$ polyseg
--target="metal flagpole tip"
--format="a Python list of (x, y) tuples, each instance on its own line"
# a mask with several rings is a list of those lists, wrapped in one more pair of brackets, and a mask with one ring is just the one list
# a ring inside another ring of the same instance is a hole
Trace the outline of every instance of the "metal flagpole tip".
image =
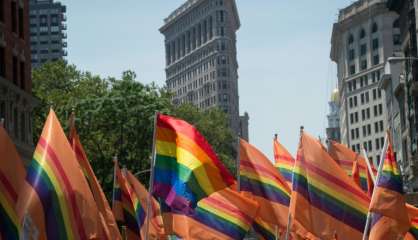
[(274, 140), (277, 140), (278, 136), (278, 134), (276, 132), (274, 135)]
[(304, 129), (304, 128), (303, 124), (301, 127), (300, 125), (300, 132), (303, 133)]
[(118, 159), (116, 155), (113, 157), (113, 161), (114, 163), (118, 162)]

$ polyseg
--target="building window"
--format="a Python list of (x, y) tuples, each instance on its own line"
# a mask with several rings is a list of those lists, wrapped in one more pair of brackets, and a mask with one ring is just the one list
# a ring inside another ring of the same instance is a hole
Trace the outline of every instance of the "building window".
[(377, 94), (376, 89), (373, 89), (373, 100), (376, 100), (377, 96)]
[(363, 93), (360, 95), (361, 99), (361, 104), (364, 104), (365, 100), (364, 102), (364, 94)]
[(364, 29), (361, 29), (359, 34), (359, 38), (362, 39), (366, 36), (366, 33)]
[(349, 69), (349, 71), (350, 75), (355, 74), (355, 65), (351, 65)]
[(5, 49), (4, 47), (0, 47), (0, 76), (5, 78), (6, 65), (5, 56)]
[(26, 118), (24, 113), (22, 111), (20, 118), (20, 139), (23, 141), (21, 142), (26, 142)]
[(220, 18), (220, 22), (224, 22), (225, 21), (224, 12), (225, 11), (219, 11)]
[(12, 61), (12, 80), (15, 85), (18, 85), (18, 61), (16, 56), (13, 56)]
[(24, 12), (22, 7), (19, 7), (18, 12), (18, 16), (19, 22), (18, 20), (19, 30), (19, 37), (22, 39), (24, 39), (25, 35), (24, 37)]
[(376, 22), (374, 22), (372, 26), (372, 33), (376, 33), (378, 30), (378, 26)]
[(354, 106), (357, 107), (357, 96), (354, 96)]
[(26, 84), (25, 77), (26, 79), (25, 68), (25, 64), (22, 60), (22, 62), (20, 62), (20, 86), (22, 90), (25, 90), (26, 89), (26, 85), (25, 82)]
[(394, 34), (393, 37), (393, 44), (396, 45), (400, 45), (401, 43), (401, 38), (400, 34)]
[(372, 40), (372, 48), (373, 50), (377, 50), (379, 47), (379, 40), (376, 38)]
[(348, 44), (352, 44), (354, 41), (354, 37), (351, 33), (348, 38)]
[(360, 55), (363, 56), (367, 53), (367, 45), (366, 44), (362, 44), (360, 47)]
[(354, 60), (355, 56), (355, 50), (354, 49), (350, 49), (349, 52), (349, 59), (350, 61)]
[(3, 22), (4, 22), (5, 18), (4, 20), (4, 0), (0, 0), (0, 21)]
[(373, 65), (375, 65), (379, 64), (380, 59), (379, 55), (374, 55), (373, 58)]
[(12, 20), (11, 18), (12, 26), (12, 32), (17, 33), (17, 5), (16, 1), (11, 1), (11, 16)]
[(370, 139), (368, 142), (368, 151), (372, 151), (372, 142)]
[(367, 60), (362, 60), (361, 63), (361, 70), (363, 70), (367, 69)]

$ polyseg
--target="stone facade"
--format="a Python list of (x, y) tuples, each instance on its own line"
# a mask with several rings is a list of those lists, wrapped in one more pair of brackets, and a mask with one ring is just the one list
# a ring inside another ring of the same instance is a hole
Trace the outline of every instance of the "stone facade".
[(0, 3), (0, 118), (4, 118), (4, 125), (10, 136), (12, 138), (23, 158), (27, 160), (31, 159), (33, 153), (32, 130), (32, 112), (34, 105), (34, 100), (32, 96), (30, 55), (29, 36), (29, 4), (28, 0), (2, 0)]
[(229, 115), (231, 127), (236, 134), (240, 134), (240, 128), (248, 129), (248, 126), (240, 127), (238, 84), (238, 66), (236, 52), (236, 32), (240, 26), (235, 0), (188, 0), (165, 19), (160, 31), (165, 37), (166, 63), (166, 83), (173, 96), (172, 100), (174, 104), (180, 104), (189, 103), (201, 109), (206, 109), (218, 107)]
[(394, 62), (390, 64), (392, 69), (395, 65), (400, 65), (400, 70), (391, 74), (396, 81), (392, 90), (392, 94), (396, 98), (394, 102), (397, 103), (400, 113), (400, 130), (402, 153), (403, 160), (400, 165), (404, 178), (404, 184), (409, 192), (418, 192), (418, 74), (417, 25), (418, 0), (389, 0), (387, 5), (390, 10), (399, 15), (399, 18), (396, 24), (399, 29), (399, 35), (396, 40), (400, 43), (400, 49), (397, 56), (404, 60)]
[(30, 26), (32, 65), (33, 69), (48, 61), (53, 61), (63, 59), (67, 54), (66, 50), (67, 45), (65, 32), (67, 28), (66, 23), (66, 7), (59, 2), (54, 2), (54, 0), (30, 0)]
[(360, 152), (361, 146), (365, 147), (369, 157), (376, 165), (379, 160), (384, 142), (385, 133), (388, 126), (386, 115), (386, 106), (384, 102), (383, 92), (377, 87), (384, 72), (384, 66), (385, 60), (392, 55), (397, 44), (394, 40), (394, 36), (399, 30), (393, 26), (398, 15), (386, 9), (386, 0), (359, 0), (340, 10), (338, 20), (333, 27), (331, 43), (332, 44), (330, 58), (337, 63), (338, 81), (338, 87), (340, 94), (340, 116), (341, 142), (347, 145), (355, 151)]
[(326, 130), (327, 139), (339, 142), (341, 141), (340, 132), (340, 119), (339, 114), (340, 110), (339, 101), (339, 93), (338, 89), (334, 89), (332, 93), (330, 101), (328, 102), (329, 106), (329, 114), (327, 115), (328, 125), (327, 129)]

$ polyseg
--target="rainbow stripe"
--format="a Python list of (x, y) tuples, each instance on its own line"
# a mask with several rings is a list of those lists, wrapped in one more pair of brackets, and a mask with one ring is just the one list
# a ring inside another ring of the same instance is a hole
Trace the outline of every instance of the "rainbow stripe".
[(244, 160), (241, 160), (240, 165), (240, 186), (242, 191), (252, 192), (252, 194), (269, 200), (283, 205), (288, 206), (290, 202), (290, 192), (288, 188), (286, 188), (286, 184), (283, 179), (280, 178), (274, 168), (270, 168), (261, 165), (257, 163)]
[(83, 224), (81, 212), (77, 205), (75, 193), (71, 185), (70, 178), (66, 173), (62, 165), (59, 157), (46, 140), (41, 136), (39, 140), (38, 145), (35, 151), (33, 159), (28, 167), (26, 180), (32, 187), (38, 195), (43, 207), (45, 215), (46, 227), (47, 235), (48, 239), (74, 239), (78, 237), (81, 239), (87, 239)]
[(392, 144), (389, 144), (388, 147), (384, 161), (382, 171), (377, 181), (377, 182), (376, 186), (381, 187), (403, 194), (403, 189), (402, 178), (393, 153)]
[(154, 170), (155, 174), (154, 179), (153, 194), (158, 197), (165, 200), (166, 204), (171, 207), (178, 209), (184, 212), (188, 212), (195, 207), (198, 201), (208, 196), (212, 193), (221, 190), (234, 183), (233, 178), (219, 160), (211, 147), (200, 133), (191, 125), (184, 121), (160, 114), (157, 115), (156, 137), (156, 158)]
[(14, 207), (18, 199), (18, 195), (12, 185), (3, 173), (0, 170), (0, 231), (0, 239), (19, 239), (20, 226), (17, 214)]
[(256, 218), (253, 224), (253, 228), (257, 235), (258, 239), (263, 240), (275, 240), (276, 238), (275, 233), (276, 235), (276, 231), (275, 226), (272, 225), (266, 222), (259, 218)]
[(416, 238), (414, 239), (418, 239), (418, 217), (414, 218), (412, 218), (411, 221), (411, 228), (409, 229), (409, 233), (410, 233)]
[[(124, 225), (136, 236), (140, 239), (141, 228), (144, 224), (146, 216), (144, 209), (141, 204), (133, 189), (128, 182), (126, 178), (122, 173), (116, 163), (115, 166), (116, 180), (114, 184), (114, 203), (120, 204), (121, 208), (117, 210), (118, 212), (115, 214), (119, 224)], [(122, 211), (122, 214), (119, 212)]]
[[(292, 209), (305, 202), (308, 209), (302, 209), (305, 211), (314, 211), (323, 216), (327, 215), (333, 219), (333, 226), (329, 228), (348, 225), (354, 232), (349, 233), (359, 235), (363, 232), (368, 210), (369, 199), (363, 191), (358, 187), (345, 175), (341, 169), (322, 148), (315, 139), (303, 133), (301, 139), (293, 175), (293, 192), (299, 196), (292, 201)], [(307, 228), (307, 230), (321, 237), (322, 231), (316, 228), (312, 229)], [(297, 220), (300, 212), (292, 212)], [(335, 231), (344, 231), (343, 228), (337, 227)], [(343, 235), (343, 232), (338, 232), (338, 235)], [(303, 224), (310, 224), (305, 222), (300, 222)], [(307, 220), (301, 216), (301, 219)]]
[(292, 171), (294, 164), (295, 161), (291, 154), (290, 154), (284, 146), (279, 143), (277, 139), (276, 138), (273, 142), (273, 147), (275, 163), (275, 167), (279, 170), (282, 175), (286, 180), (289, 184), (289, 186), (291, 185), (292, 177)]

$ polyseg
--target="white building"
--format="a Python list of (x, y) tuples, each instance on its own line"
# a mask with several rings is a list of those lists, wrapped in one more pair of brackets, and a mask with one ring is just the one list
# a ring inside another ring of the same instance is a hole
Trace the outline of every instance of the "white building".
[(397, 19), (397, 15), (386, 8), (386, 0), (359, 0), (340, 10), (338, 20), (333, 27), (331, 43), (332, 44), (330, 58), (337, 63), (338, 79), (338, 86), (340, 94), (340, 116), (341, 142), (349, 146), (355, 151), (360, 152), (360, 146), (364, 146), (370, 157), (376, 164), (379, 159), (384, 142), (384, 138), (387, 127), (386, 107), (382, 93), (378, 87), (379, 82), (384, 72), (384, 66), (385, 60), (392, 55), (396, 46), (394, 42), (394, 35), (397, 30), (393, 28), (393, 23)]

